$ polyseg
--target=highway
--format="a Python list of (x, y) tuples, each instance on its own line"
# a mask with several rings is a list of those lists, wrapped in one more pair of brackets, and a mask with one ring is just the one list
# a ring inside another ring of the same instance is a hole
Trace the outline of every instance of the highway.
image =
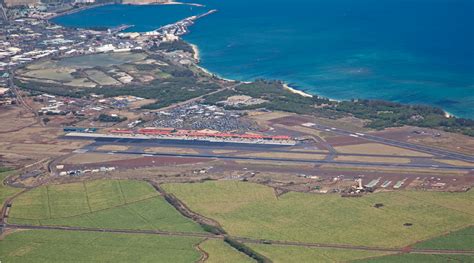
[(474, 171), (474, 167), (464, 166), (454, 166), (443, 164), (438, 165), (410, 163), (393, 163), (371, 162), (338, 161), (332, 160), (307, 160), (283, 158), (256, 157), (238, 156), (233, 156), (213, 154), (184, 154), (162, 153), (145, 153), (141, 151), (114, 151), (92, 150), (91, 152), (107, 154), (121, 154), (132, 155), (164, 157), (174, 157), (197, 158), (207, 158), (229, 160), (241, 160), (264, 161), (290, 162), (299, 163), (324, 164), (332, 164), (352, 166), (369, 166), (378, 167), (401, 168), (413, 168), (459, 170)]
[(323, 125), (317, 124), (310, 127), (321, 131), (333, 133), (339, 135), (355, 137), (369, 141), (407, 149), (418, 151), (447, 158), (470, 162), (474, 162), (474, 156), (431, 147), (390, 139), (364, 133), (358, 133), (350, 131)]
[(14, 93), (17, 99), (17, 103), (27, 110), (27, 111), (31, 111), (35, 116), (39, 124), (44, 127), (46, 125), (45, 124), (42, 119), (39, 115), (37, 111), (30, 106), (24, 99), (20, 89), (15, 83), (14, 80), (14, 73), (18, 67), (14, 67), (9, 73), (8, 85)]

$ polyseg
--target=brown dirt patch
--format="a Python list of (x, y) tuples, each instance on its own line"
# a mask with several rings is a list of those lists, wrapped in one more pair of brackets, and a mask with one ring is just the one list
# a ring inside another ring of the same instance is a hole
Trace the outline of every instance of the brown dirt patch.
[(84, 153), (82, 154), (76, 154), (62, 161), (63, 164), (75, 164), (96, 163), (107, 162), (112, 161), (123, 160), (127, 160), (132, 159), (137, 157), (134, 155), (113, 154), (89, 153)]
[(9, 132), (13, 132), (22, 128), (27, 127), (36, 123), (36, 120), (32, 114), (24, 112), (21, 108), (17, 107), (3, 107), (3, 105), (0, 109), (0, 118), (2, 121), (0, 127), (0, 133)]

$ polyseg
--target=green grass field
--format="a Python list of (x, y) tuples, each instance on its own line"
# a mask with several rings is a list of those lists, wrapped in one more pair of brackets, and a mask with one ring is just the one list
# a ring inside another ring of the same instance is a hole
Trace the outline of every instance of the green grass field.
[(474, 226), (471, 226), (464, 229), (450, 233), (451, 234), (441, 236), (416, 244), (413, 248), (428, 249), (441, 249), (464, 250), (474, 250)]
[(3, 184), (3, 182), (11, 173), (8, 168), (0, 167), (0, 206), (3, 206), (3, 204), (8, 197), (12, 196), (21, 191), (21, 189), (17, 188), (10, 187)]
[(388, 254), (383, 252), (361, 251), (357, 250), (337, 249), (313, 248), (290, 246), (280, 246), (256, 244), (245, 244), (249, 247), (261, 254), (271, 259), (275, 263), (298, 262), (333, 263), (331, 262), (347, 262), (351, 260), (355, 260), (386, 255)]
[(365, 259), (354, 261), (352, 262), (363, 263), (412, 263), (410, 262), (417, 263), (435, 263), (458, 262), (464, 262), (462, 263), (474, 262), (474, 256), (462, 255), (439, 255), (417, 254), (396, 254), (398, 255), (393, 255), (380, 257), (376, 258)]
[(197, 224), (181, 215), (159, 195), (152, 186), (145, 182), (113, 180), (101, 180), (87, 182), (39, 187), (19, 196), (14, 200), (8, 221), (10, 223), (36, 225), (55, 225), (123, 229), (155, 229), (171, 231), (196, 232), (203, 232), (202, 228)]
[(248, 263), (255, 262), (254, 260), (242, 253), (233, 248), (221, 240), (213, 240), (209, 239), (200, 244), (200, 246), (205, 252), (209, 254), (209, 258), (206, 261), (206, 263), (220, 263), (224, 262), (229, 263)]
[(200, 242), (200, 238), (170, 237), (166, 237), (155, 235), (133, 234), (102, 233), (82, 232), (74, 232), (51, 230), (28, 230), (15, 232), (6, 236), (3, 240), (0, 240), (0, 261), (5, 263), (20, 262), (25, 263), (32, 262), (36, 263), (43, 262), (160, 262), (196, 262), (202, 255), (193, 247)]
[[(436, 237), (446, 232), (458, 229), (474, 223), (474, 213), (472, 206), (474, 199), (474, 191), (463, 193), (416, 192), (401, 191), (373, 194), (358, 198), (342, 198), (338, 195), (318, 195), (292, 192), (276, 198), (271, 188), (257, 184), (229, 181), (215, 181), (197, 184), (168, 184), (164, 186), (167, 191), (174, 194), (193, 210), (218, 221), (230, 235), (264, 239), (336, 244), (347, 244), (386, 247), (403, 247), (418, 241)], [(374, 208), (374, 203), (384, 203), (384, 208)], [(402, 226), (405, 223), (413, 223), (411, 227)]]

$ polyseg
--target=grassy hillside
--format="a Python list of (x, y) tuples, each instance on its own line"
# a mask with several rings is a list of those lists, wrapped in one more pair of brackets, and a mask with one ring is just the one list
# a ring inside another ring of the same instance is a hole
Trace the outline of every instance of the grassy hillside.
[(155, 229), (173, 231), (179, 231), (202, 232), (201, 227), (192, 221), (182, 216), (170, 205), (146, 182), (114, 180), (116, 181), (93, 181), (89, 182), (47, 186), (36, 188), (18, 197), (13, 203), (8, 223), (40, 225), (53, 225), (108, 228), (125, 229)]
[[(291, 192), (277, 198), (271, 188), (256, 184), (228, 181), (220, 181), (197, 184), (167, 184), (164, 189), (174, 194), (193, 210), (218, 221), (230, 235), (241, 236), (261, 239), (298, 241), (307, 242), (389, 247), (403, 247), (421, 240), (432, 238), (446, 232), (464, 227), (474, 222), (474, 211), (472, 211), (472, 203), (474, 199), (474, 192), (460, 193), (416, 192), (404, 192), (400, 191), (374, 194), (358, 198), (342, 198), (338, 195), (319, 195)], [(384, 203), (384, 208), (374, 208), (374, 203)], [(404, 223), (414, 224), (407, 228)]]
[(196, 262), (202, 255), (193, 247), (201, 240), (197, 238), (173, 237), (165, 237), (156, 235), (103, 233), (81, 232), (71, 232), (52, 230), (29, 230), (25, 231), (15, 232), (6, 236), (3, 240), (0, 240), (0, 259), (4, 262), (12, 263), (17, 262), (27, 263), (32, 262), (38, 263), (43, 262), (136, 262)]

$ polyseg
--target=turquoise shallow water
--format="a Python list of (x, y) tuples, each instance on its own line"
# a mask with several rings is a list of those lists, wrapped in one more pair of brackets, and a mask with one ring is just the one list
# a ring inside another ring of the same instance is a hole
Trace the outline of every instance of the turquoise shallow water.
[(217, 13), (199, 20), (184, 39), (200, 46), (202, 66), (224, 77), (242, 80), (251, 80), (257, 78), (281, 79), (303, 90), (337, 99), (363, 98), (382, 99), (406, 103), (419, 103), (437, 106), (457, 116), (474, 118), (474, 0), (303, 0), (285, 1), (281, 0), (194, 0), (207, 6), (203, 8), (184, 6), (109, 6), (93, 9), (56, 19), (57, 23), (73, 26), (135, 24), (131, 31), (147, 31), (194, 14), (203, 13), (209, 9), (219, 9)]

